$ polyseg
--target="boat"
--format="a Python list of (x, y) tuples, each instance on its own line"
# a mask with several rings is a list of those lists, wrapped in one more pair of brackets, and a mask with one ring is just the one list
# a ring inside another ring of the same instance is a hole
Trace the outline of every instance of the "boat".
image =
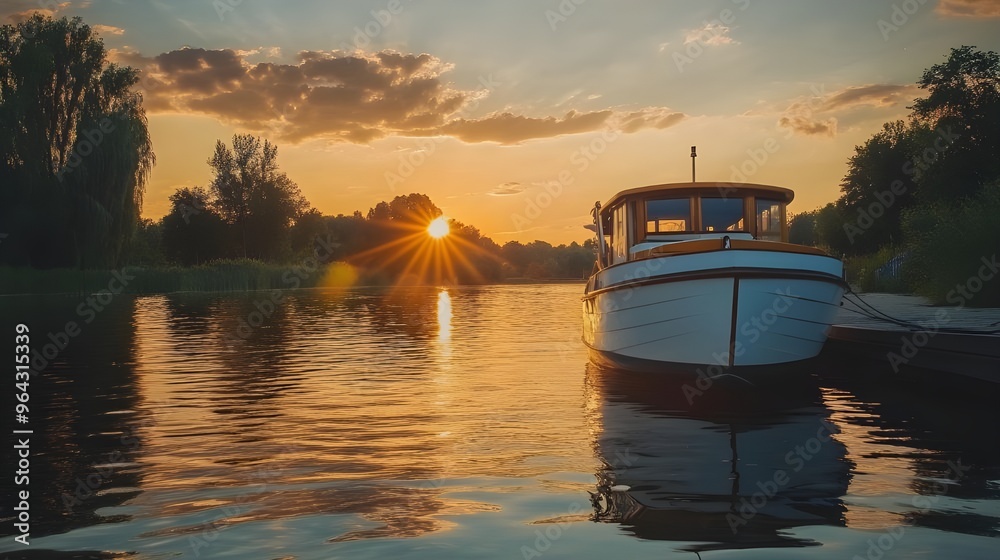
[(841, 261), (817, 248), (789, 243), (785, 209), (795, 195), (789, 188), (750, 183), (692, 182), (653, 185), (621, 191), (604, 204), (597, 203), (592, 212), (597, 240), (597, 259), (583, 296), (583, 339), (590, 350), (592, 361), (617, 368), (660, 371), (669, 368), (708, 370), (711, 375), (735, 367), (748, 371), (763, 366), (798, 363), (815, 357), (822, 349), (847, 287)]

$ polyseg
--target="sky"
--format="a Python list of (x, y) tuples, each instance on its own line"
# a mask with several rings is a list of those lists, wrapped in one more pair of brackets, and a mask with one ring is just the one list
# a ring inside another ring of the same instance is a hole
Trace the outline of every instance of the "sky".
[(57, 17), (78, 15), (101, 35), (112, 61), (137, 67), (157, 163), (147, 186), (143, 215), (156, 220), (169, 211), (169, 195), (180, 187), (207, 186), (212, 176), (207, 162), (218, 139), (229, 143), (234, 133), (252, 133), (278, 144), (278, 163), (316, 209), (328, 215), (348, 214), (411, 192), (425, 193), (451, 218), (475, 226), (497, 242), (543, 240), (556, 244), (587, 240), (590, 208), (623, 189), (691, 179), (690, 146), (698, 145), (697, 179), (772, 184), (795, 190), (792, 213), (812, 210), (836, 199), (848, 159), (884, 122), (907, 117), (922, 72), (963, 44), (1000, 52), (1000, 0), (507, 0), (500, 2), (445, 0), (135, 0), (4, 0), (0, 5), (0, 22), (16, 22), (35, 10)]

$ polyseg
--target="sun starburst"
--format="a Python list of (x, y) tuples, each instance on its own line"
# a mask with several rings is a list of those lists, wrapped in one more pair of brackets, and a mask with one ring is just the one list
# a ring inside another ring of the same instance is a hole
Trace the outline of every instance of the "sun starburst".
[(432, 220), (428, 226), (427, 231), (430, 236), (435, 239), (440, 239), (448, 235), (450, 231), (448, 220), (444, 215)]

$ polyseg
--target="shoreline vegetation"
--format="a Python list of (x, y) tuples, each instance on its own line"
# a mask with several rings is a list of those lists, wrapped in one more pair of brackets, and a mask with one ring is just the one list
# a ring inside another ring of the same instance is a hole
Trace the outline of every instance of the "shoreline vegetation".
[(908, 119), (888, 122), (862, 145), (856, 146), (841, 184), (842, 194), (836, 201), (813, 211), (800, 213), (790, 220), (790, 241), (797, 243), (818, 246), (843, 259), (848, 281), (862, 290), (921, 295), (937, 305), (954, 304), (957, 300), (974, 307), (1000, 307), (1000, 274), (996, 265), (1000, 242), (1000, 149), (1000, 54), (967, 46), (952, 49), (946, 61), (929, 67), (916, 84), (925, 94), (913, 101)]
[[(0, 276), (5, 280), (0, 287), (0, 297), (48, 295), (88, 295), (106, 291), (114, 294), (141, 295), (160, 295), (178, 293), (228, 293), (306, 289), (347, 289), (411, 287), (452, 287), (460, 284), (430, 284), (417, 282), (415, 277), (411, 283), (359, 270), (345, 262), (323, 263), (311, 271), (297, 265), (279, 265), (247, 260), (206, 264), (188, 267), (172, 266), (127, 266), (117, 270), (77, 269), (58, 269), (42, 270), (23, 267), (0, 267)], [(548, 284), (583, 284), (587, 279), (548, 277), (544, 278), (510, 277), (473, 284), (465, 283), (460, 286)]]

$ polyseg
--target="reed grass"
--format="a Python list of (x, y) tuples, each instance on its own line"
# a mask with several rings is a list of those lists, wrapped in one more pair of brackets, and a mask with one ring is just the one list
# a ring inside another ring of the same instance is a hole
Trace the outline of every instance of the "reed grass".
[[(242, 259), (220, 261), (192, 267), (166, 266), (157, 267), (127, 266), (120, 270), (35, 269), (26, 267), (0, 267), (0, 294), (53, 294), (58, 293), (87, 294), (120, 286), (122, 277), (126, 282), (121, 293), (132, 294), (144, 294), (182, 292), (231, 292), (318, 287), (328, 280), (331, 267), (346, 267), (345, 263), (331, 263), (310, 271), (297, 264), (283, 265)], [(353, 285), (382, 285), (386, 279), (362, 271), (356, 277)]]

